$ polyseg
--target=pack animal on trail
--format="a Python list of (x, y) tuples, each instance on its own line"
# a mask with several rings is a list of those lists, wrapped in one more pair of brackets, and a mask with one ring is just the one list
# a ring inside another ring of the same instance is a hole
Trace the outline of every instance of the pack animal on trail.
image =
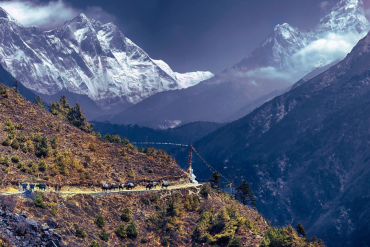
[(124, 183), (120, 183), (118, 186), (119, 192), (122, 188), (123, 191), (125, 187), (125, 184)]
[(151, 183), (147, 183), (146, 188), (146, 189), (150, 189), (149, 190), (153, 188), (156, 188), (157, 186), (157, 182), (149, 182)]
[(30, 184), (30, 191), (33, 191), (36, 185), (37, 184)]
[(28, 184), (27, 183), (23, 183), (21, 184), (22, 186), (23, 191), (26, 191), (28, 186)]
[(44, 190), (45, 192), (46, 188), (46, 184), (42, 183), (38, 184), (35, 186), (40, 190)]
[(102, 191), (108, 192), (106, 191), (110, 190), (110, 185), (109, 187), (108, 183), (104, 183), (102, 187)]
[(135, 188), (135, 184), (131, 182), (129, 183), (128, 183), (125, 185), (126, 189), (130, 190), (131, 189)]
[(170, 186), (168, 182), (169, 181), (164, 180), (162, 183), (161, 187), (164, 188), (168, 188), (168, 186)]
[(119, 187), (117, 185), (116, 183), (111, 183), (110, 186), (110, 190), (114, 190)]

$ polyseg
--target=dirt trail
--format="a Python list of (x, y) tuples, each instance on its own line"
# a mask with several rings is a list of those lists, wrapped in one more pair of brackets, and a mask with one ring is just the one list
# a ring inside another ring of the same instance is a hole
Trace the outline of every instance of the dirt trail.
[[(148, 190), (144, 187), (138, 187), (137, 189), (129, 190), (121, 190), (119, 191), (118, 189), (109, 191), (107, 192), (103, 192), (101, 188), (89, 189), (89, 188), (67, 187), (64, 188), (60, 191), (56, 191), (53, 189), (48, 188), (45, 191), (36, 189), (35, 191), (38, 191), (48, 193), (56, 193), (64, 195), (90, 194), (93, 195), (105, 195), (125, 193), (132, 193), (155, 192), (160, 191), (175, 190), (185, 188), (194, 188), (202, 186), (202, 184), (186, 183), (188, 184), (182, 184), (170, 186), (166, 189), (163, 189), (159, 186), (150, 190)], [(22, 194), (25, 192), (24, 191), (13, 189), (15, 188), (10, 188), (9, 187), (7, 191), (1, 191), (0, 189), (0, 195), (13, 195)]]

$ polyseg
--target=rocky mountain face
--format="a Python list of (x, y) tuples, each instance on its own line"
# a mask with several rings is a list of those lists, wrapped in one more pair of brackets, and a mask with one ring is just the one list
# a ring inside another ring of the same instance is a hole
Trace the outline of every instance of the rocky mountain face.
[(150, 97), (136, 105), (129, 108), (118, 114), (112, 114), (96, 119), (101, 122), (107, 120), (114, 123), (139, 124), (151, 127), (172, 127), (179, 123), (185, 123), (195, 121), (208, 121), (225, 122), (238, 119), (273, 97), (282, 93), (294, 83), (312, 72), (321, 71), (335, 61), (342, 60), (358, 41), (365, 36), (370, 27), (369, 21), (366, 19), (362, 0), (341, 0), (330, 13), (321, 19), (317, 29), (306, 31), (295, 28), (286, 23), (276, 26), (271, 34), (248, 56), (239, 63), (224, 72), (193, 87), (182, 90), (164, 92)]
[[(329, 35), (347, 35), (351, 34), (363, 38), (370, 29), (370, 22), (366, 19), (362, 0), (341, 0), (332, 10), (329, 14), (322, 18), (319, 23), (318, 28), (306, 31), (295, 28), (286, 23), (276, 26), (273, 31), (266, 40), (259, 45), (253, 52), (239, 63), (234, 65), (232, 69), (237, 70), (248, 71), (265, 67), (271, 67), (281, 72), (286, 72), (294, 69), (298, 70), (297, 74), (292, 75), (295, 81), (302, 77), (313, 69), (322, 67), (331, 63), (337, 59), (344, 59), (343, 54), (339, 53), (336, 55), (328, 57), (323, 57), (316, 54), (315, 59), (301, 61), (302, 50), (312, 45), (320, 46), (323, 39), (330, 39)], [(313, 44), (315, 42), (318, 44)]]
[(24, 27), (13, 18), (4, 10), (0, 8), (0, 64), (16, 78), (22, 82), (28, 88), (42, 94), (52, 95), (62, 91), (68, 91), (76, 94), (89, 96), (98, 105), (103, 108), (110, 108), (115, 105), (124, 106), (137, 103), (158, 92), (169, 90), (181, 89), (196, 85), (201, 81), (214, 76), (209, 72), (194, 72), (182, 74), (174, 72), (164, 61), (151, 59), (148, 54), (130, 40), (112, 23), (103, 24), (98, 21), (92, 20), (81, 14), (60, 27), (50, 31), (42, 31), (36, 27)]
[[(345, 59), (316, 77), (266, 103), (246, 116), (217, 130), (195, 143), (195, 147), (204, 158), (225, 176), (235, 175), (239, 181), (243, 178), (249, 181), (258, 198), (257, 202), (259, 210), (275, 224), (296, 224), (301, 221), (310, 235), (319, 234), (328, 246), (370, 246), (368, 225), (370, 221), (370, 192), (369, 188), (370, 162), (369, 128), (370, 124), (370, 33), (359, 42)], [(194, 162), (195, 175), (208, 178), (209, 171), (200, 160)], [(180, 153), (177, 160), (182, 160)], [(186, 156), (187, 149), (182, 155)]]

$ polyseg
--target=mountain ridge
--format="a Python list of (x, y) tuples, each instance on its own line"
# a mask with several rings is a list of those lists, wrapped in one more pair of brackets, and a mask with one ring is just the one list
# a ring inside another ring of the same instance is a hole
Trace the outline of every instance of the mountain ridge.
[(87, 95), (103, 108), (110, 108), (125, 103), (136, 103), (149, 96), (162, 91), (189, 87), (213, 76), (211, 72), (194, 72), (182, 74), (173, 72), (168, 65), (161, 61), (151, 59), (148, 54), (130, 40), (112, 23), (103, 24), (98, 21), (88, 19), (83, 13), (65, 23), (60, 27), (49, 31), (42, 31), (36, 27), (24, 27), (8, 14), (5, 10), (1, 9), (0, 47), (2, 47), (0, 63), (15, 77), (21, 81), (26, 87), (39, 93), (51, 95), (64, 90), (79, 94)]

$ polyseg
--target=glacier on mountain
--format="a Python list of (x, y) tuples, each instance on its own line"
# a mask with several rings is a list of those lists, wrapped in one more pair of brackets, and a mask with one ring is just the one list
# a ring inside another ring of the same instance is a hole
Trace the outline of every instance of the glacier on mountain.
[(256, 75), (262, 68), (274, 68), (280, 73), (287, 73), (290, 83), (295, 82), (311, 71), (329, 64), (334, 61), (343, 59), (351, 50), (358, 41), (365, 36), (370, 29), (370, 22), (366, 19), (362, 0), (340, 0), (330, 12), (320, 20), (318, 27), (312, 30), (300, 30), (291, 26), (286, 23), (277, 25), (274, 30), (252, 53), (237, 64), (233, 66), (232, 71), (255, 71)]
[(4, 10), (0, 8), (0, 62), (3, 67), (30, 89), (42, 94), (51, 95), (61, 91), (68, 91), (73, 93), (87, 95), (103, 108), (109, 108), (116, 104), (127, 102), (135, 104), (148, 97), (158, 92), (185, 88), (196, 85), (201, 81), (214, 77), (212, 73), (199, 71), (183, 74), (174, 72), (164, 61), (151, 59), (148, 54), (130, 40), (112, 23), (103, 24), (92, 19), (88, 19), (83, 13), (73, 19), (64, 23), (61, 27), (48, 31), (42, 31), (36, 27), (24, 27), (13, 18)]

